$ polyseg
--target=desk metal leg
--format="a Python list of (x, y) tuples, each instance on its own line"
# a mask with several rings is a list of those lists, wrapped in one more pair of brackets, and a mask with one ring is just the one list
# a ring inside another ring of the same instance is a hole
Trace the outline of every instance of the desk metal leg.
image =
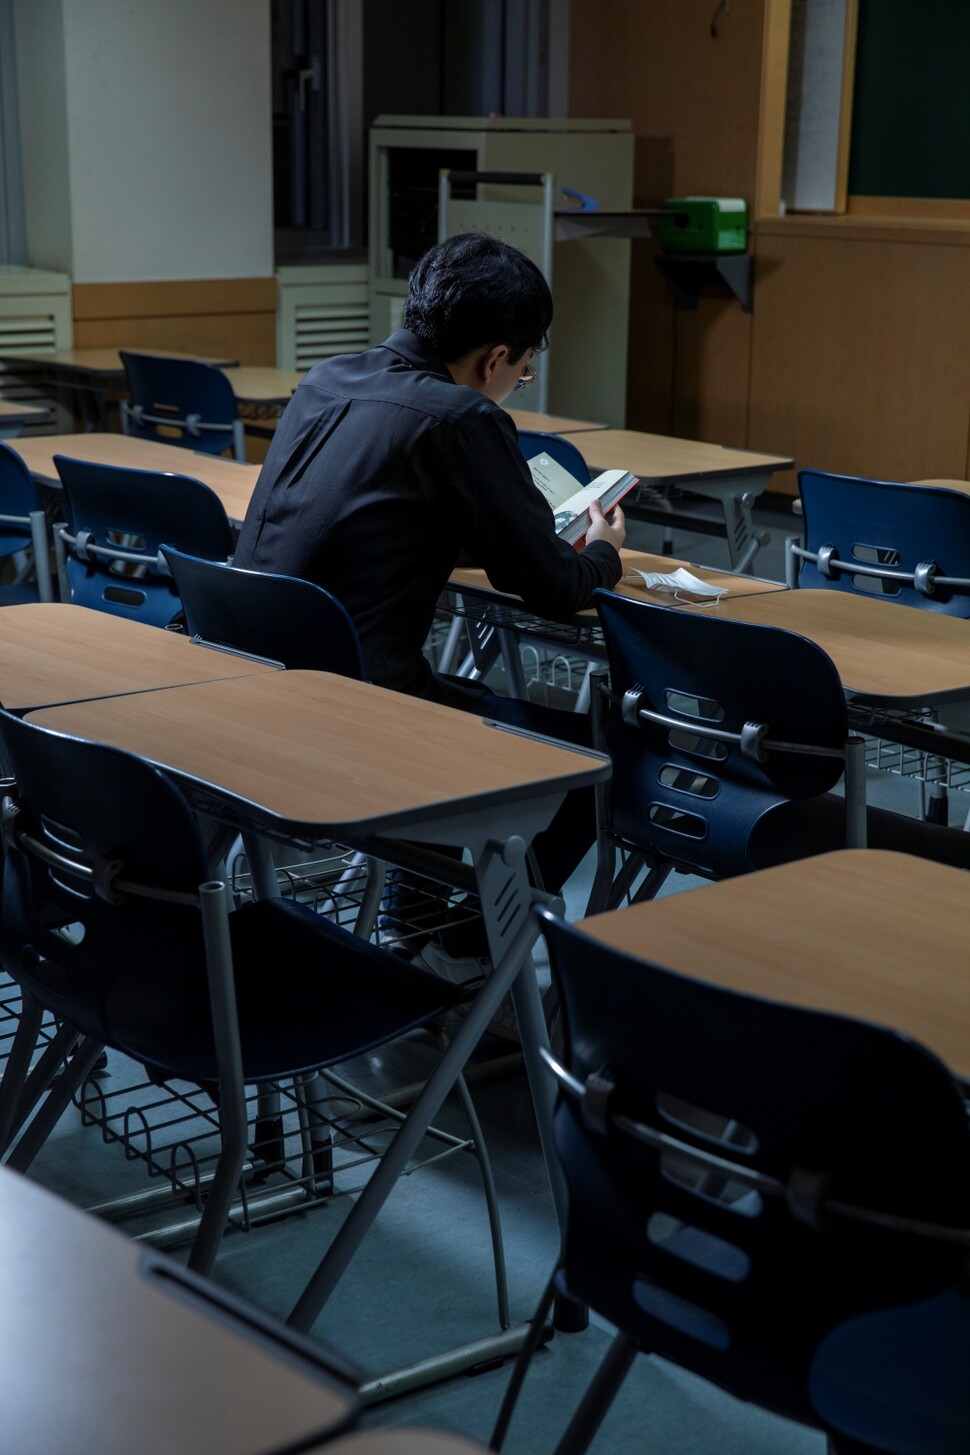
[(692, 493), (716, 500), (722, 509), (732, 570), (749, 573), (758, 550), (770, 540), (769, 534), (755, 529), (752, 517), (752, 505), (766, 487), (769, 477), (764, 473), (721, 481), (692, 480), (684, 487)]
[(278, 898), (280, 894), (278, 881), (270, 843), (265, 837), (251, 831), (244, 830), (241, 835), (250, 870), (251, 880), (255, 896), (259, 900)]
[(454, 670), (455, 659), (464, 626), (461, 616), (455, 615), (450, 622), (445, 642), (440, 654), (436, 667), (437, 673), (448, 674)]
[(400, 1129), (317, 1268), (289, 1316), (288, 1323), (305, 1332), (312, 1327), (438, 1111), (527, 956), (538, 930), (530, 916), (520, 926), (503, 958), (470, 1005), (463, 1022), (420, 1094)]
[(512, 996), (519, 1028), (523, 1056), (530, 1087), (542, 1151), (547, 1171), (560, 1232), (564, 1232), (567, 1203), (566, 1185), (553, 1143), (553, 1117), (555, 1101), (555, 1086), (541, 1058), (540, 1048), (549, 1049), (548, 1033), (536, 976), (528, 962), (512, 984)]
[(46, 517), (42, 509), (29, 513), (34, 562), (39, 600), (43, 602), (53, 602), (54, 598), (50, 559), (50, 548), (47, 529)]
[(509, 689), (509, 695), (518, 699), (525, 699), (528, 695), (517, 638), (514, 632), (499, 628), (498, 633), (504, 667)]
[(865, 762), (865, 740), (861, 736), (853, 735), (847, 739), (845, 747), (845, 767), (844, 788), (846, 812), (846, 843), (848, 848), (865, 848), (867, 844), (867, 828)]
[[(282, 1105), (279, 1091), (270, 1085), (261, 1085), (257, 1091), (257, 1106), (253, 1144), (254, 1153), (267, 1171), (283, 1162), (284, 1155)], [(245, 829), (241, 835), (250, 870), (251, 882), (257, 900), (279, 898), (280, 891), (270, 843), (265, 837)]]

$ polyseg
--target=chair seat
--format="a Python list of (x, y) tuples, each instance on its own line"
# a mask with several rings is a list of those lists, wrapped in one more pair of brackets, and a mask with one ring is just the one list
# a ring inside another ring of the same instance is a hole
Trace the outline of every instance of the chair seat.
[(970, 1448), (970, 1290), (965, 1283), (922, 1303), (859, 1316), (842, 1324), (822, 1342), (814, 1358), (809, 1377), (810, 1394), (821, 1419), (834, 1430), (888, 1455), (964, 1455)]
[[(842, 797), (829, 794), (813, 799), (789, 802), (769, 811), (757, 825), (751, 837), (748, 851), (752, 869), (762, 869), (789, 862), (795, 857), (806, 857), (845, 847), (845, 806)], [(870, 806), (867, 810), (868, 847), (904, 852), (960, 868), (970, 868), (970, 834), (940, 825), (931, 824)]]
[[(421, 1025), (468, 1000), (472, 994), (377, 948), (293, 901), (272, 900), (245, 905), (230, 916), (244, 1077), (250, 1083), (290, 1076), (359, 1055)], [(119, 976), (107, 995), (104, 1015), (110, 1043), (167, 1076), (201, 1082), (213, 1082), (217, 1076), (205, 966), (201, 958), (164, 967), (135, 962), (134, 973)], [(159, 984), (167, 986), (164, 998), (158, 995)]]

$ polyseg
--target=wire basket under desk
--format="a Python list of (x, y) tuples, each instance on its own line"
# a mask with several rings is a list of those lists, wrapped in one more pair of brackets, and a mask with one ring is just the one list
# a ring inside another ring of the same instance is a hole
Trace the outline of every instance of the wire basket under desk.
[[(332, 1198), (359, 1192), (408, 1110), (434, 1057), (421, 1053), (420, 1042), (430, 1049), (435, 1037), (419, 1031), (411, 1048), (392, 1058), (407, 1083), (388, 1091), (383, 1084), (365, 1085), (371, 1071), (367, 1057), (355, 1063), (362, 1084), (351, 1084), (340, 1069), (265, 1087), (248, 1097), (249, 1153), (229, 1225), (246, 1232), (282, 1216), (327, 1204)], [(188, 1242), (195, 1234), (220, 1147), (219, 1111), (208, 1088), (170, 1080), (159, 1086), (139, 1064), (112, 1050), (106, 1067), (87, 1077), (75, 1099), (86, 1135), (99, 1131), (103, 1142), (119, 1147), (126, 1161), (141, 1162), (151, 1183), (94, 1205), (90, 1210), (111, 1220), (127, 1223), (134, 1236), (164, 1247)], [(367, 878), (363, 857), (335, 844), (312, 858), (277, 868), (280, 896), (295, 898), (352, 931)], [(446, 922), (453, 927), (478, 916), (477, 899), (411, 875), (409, 924), (374, 931), (378, 943), (392, 934), (397, 951), (415, 949)], [(463, 1151), (476, 1152), (472, 1138), (430, 1127), (408, 1172)], [(250, 897), (253, 888), (244, 854), (231, 864), (230, 887), (238, 901)]]

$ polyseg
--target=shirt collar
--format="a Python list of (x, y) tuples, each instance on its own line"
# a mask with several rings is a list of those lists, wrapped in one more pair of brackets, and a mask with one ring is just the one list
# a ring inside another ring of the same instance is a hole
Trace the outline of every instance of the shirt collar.
[(382, 346), (397, 354), (413, 367), (431, 372), (453, 383), (453, 378), (445, 362), (417, 336), (407, 329), (398, 329), (385, 340)]

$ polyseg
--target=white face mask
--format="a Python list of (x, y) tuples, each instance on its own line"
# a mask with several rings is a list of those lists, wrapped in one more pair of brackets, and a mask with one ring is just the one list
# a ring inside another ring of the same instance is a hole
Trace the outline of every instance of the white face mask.
[(705, 598), (713, 598), (715, 603), (728, 593), (726, 588), (717, 587), (697, 577), (684, 568), (679, 568), (671, 573), (645, 572), (632, 568), (624, 573), (624, 578), (638, 578), (646, 588), (672, 594), (678, 600), (681, 592)]

